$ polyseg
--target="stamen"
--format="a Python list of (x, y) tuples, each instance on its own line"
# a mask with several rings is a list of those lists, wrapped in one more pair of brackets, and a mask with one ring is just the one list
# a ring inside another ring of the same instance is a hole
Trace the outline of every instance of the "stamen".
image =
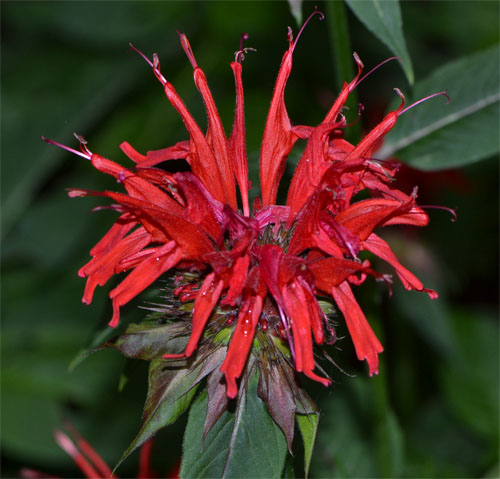
[(350, 127), (355, 124), (360, 120), (361, 116), (365, 109), (364, 105), (361, 103), (359, 103), (358, 106), (358, 110), (357, 117), (354, 121), (350, 123), (345, 125), (346, 129), (348, 127)]
[(389, 62), (389, 61), (396, 60), (396, 59), (400, 60), (400, 58), (396, 56), (392, 57), (391, 57), (383, 61), (374, 67), (367, 73), (358, 81), (357, 82), (355, 86), (356, 87), (365, 79), (383, 65)]
[(80, 148), (83, 153), (92, 156), (92, 152), (90, 151), (86, 145), (87, 145), (87, 141), (80, 135), (75, 132), (73, 134), (80, 144)]
[(130, 48), (136, 52), (153, 68), (153, 64), (148, 58), (145, 54), (138, 49), (130, 42), (129, 41)]
[(41, 139), (50, 144), (52, 144), (61, 148), (74, 154), (82, 157), (88, 160), (90, 160), (92, 154), (86, 148), (86, 153), (79, 151), (61, 144), (57, 142), (47, 138), (41, 135)]
[(438, 209), (446, 211), (448, 211), (452, 216), (451, 222), (456, 222), (458, 218), (455, 210), (451, 208), (443, 206), (435, 205), (417, 205), (421, 208), (426, 209)]
[(402, 112), (402, 110), (405, 104), (405, 97), (401, 90), (397, 88), (392, 88), (401, 99), (402, 101), (399, 107), (397, 108), (396, 113), (399, 116)]
[(450, 100), (449, 96), (447, 94), (446, 90), (444, 91), (435, 93), (428, 96), (414, 103), (407, 107), (398, 114), (400, 115), (406, 112), (412, 108), (423, 102), (435, 97), (439, 96), (443, 96), (447, 98), (447, 103), (445, 104), (449, 104)]
[(245, 58), (245, 54), (249, 52), (249, 51), (256, 52), (257, 52), (257, 49), (250, 47), (246, 47), (236, 52), (235, 53), (235, 62), (237, 62), (241, 64), (242, 62)]
[(179, 35), (181, 42), (182, 47), (184, 50), (193, 68), (194, 69), (198, 68), (198, 66), (193, 52), (190, 44), (185, 34), (181, 33), (177, 30), (177, 34)]
[(283, 310), (279, 304), (277, 305), (278, 309), (281, 319), (283, 327), (284, 330), (289, 344), (292, 357), (295, 363), (295, 356), (294, 345), (292, 339), (290, 335), (290, 326), (288, 322), (287, 318)]
[(159, 57), (158, 57), (157, 53), (153, 53), (153, 71), (156, 77), (160, 82), (163, 86), (165, 86), (167, 82), (164, 76), (161, 74)]
[(154, 73), (157, 78), (164, 87), (167, 82), (164, 76), (161, 74), (160, 69), (160, 65), (159, 61), (158, 56), (155, 52), (153, 55), (154, 62), (150, 61), (146, 55), (139, 50), (131, 43), (129, 43), (130, 47), (140, 55), (148, 64), (153, 70)]
[(317, 6), (315, 6), (315, 9), (309, 16), (303, 24), (298, 33), (296, 38), (294, 42), (293, 41), (293, 36), (290, 26), (289, 29), (289, 34), (288, 34), (290, 43), (291, 42), (293, 42), (292, 48), (292, 52), (293, 52), (302, 33), (304, 29), (314, 15), (319, 14), (320, 16), (320, 20), (324, 20), (325, 17), (323, 13), (317, 9)]
[(355, 89), (359, 82), (358, 81), (359, 77), (360, 77), (364, 67), (364, 65), (359, 56), (356, 52), (353, 52), (353, 57), (356, 63), (358, 68), (358, 72), (354, 78), (349, 84), (349, 92), (351, 92)]

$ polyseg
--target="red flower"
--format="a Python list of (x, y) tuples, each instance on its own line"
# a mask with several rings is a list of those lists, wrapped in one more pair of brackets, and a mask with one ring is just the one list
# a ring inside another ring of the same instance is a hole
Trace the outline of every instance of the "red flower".
[[(235, 398), (238, 389), (237, 380), (243, 371), (257, 327), (281, 338), (290, 346), (296, 370), (327, 386), (331, 381), (316, 374), (312, 343), (324, 343), (327, 318), (315, 295), (331, 296), (344, 317), (359, 359), (368, 361), (370, 375), (378, 372), (378, 354), (384, 350), (368, 323), (353, 294), (352, 287), (363, 283), (368, 275), (389, 282), (389, 277), (375, 273), (369, 262), (358, 259), (359, 251), (369, 251), (393, 266), (406, 289), (427, 292), (431, 298), (438, 297), (400, 263), (386, 242), (374, 233), (377, 228), (397, 224), (425, 226), (429, 217), (416, 203), (416, 194), (408, 195), (390, 186), (397, 167), (375, 160), (371, 156), (403, 111), (404, 97), (399, 108), (389, 114), (355, 146), (344, 140), (342, 133), (347, 124), (341, 112), (349, 94), (358, 85), (363, 66), (356, 54), (358, 73), (350, 83), (345, 83), (339, 96), (321, 124), (315, 127), (291, 124), (285, 105), (284, 95), (296, 44), (289, 33), (289, 47), (283, 56), (263, 136), (260, 160), (261, 198), (256, 199), (251, 212), (248, 199), (249, 188), (245, 138), (242, 60), (244, 50), (237, 52), (235, 62), (231, 63), (236, 85), (236, 111), (231, 135), (227, 139), (204, 73), (198, 66), (186, 36), (180, 33), (181, 43), (193, 67), (194, 82), (203, 99), (208, 117), (208, 130), (203, 134), (174, 88), (161, 74), (158, 56), (151, 63), (145, 56), (168, 99), (185, 124), (190, 139), (167, 148), (142, 155), (125, 142), (120, 147), (136, 165), (132, 168), (125, 168), (88, 150), (84, 143), (80, 155), (88, 158), (97, 170), (113, 176), (125, 188), (126, 193), (71, 190), (70, 196), (103, 195), (114, 201), (112, 208), (121, 214), (109, 231), (91, 251), (92, 259), (78, 274), (88, 278), (82, 302), (90, 304), (96, 285), (102, 286), (115, 274), (129, 271), (128, 276), (109, 293), (113, 304), (112, 328), (119, 323), (120, 308), (168, 271), (196, 271), (202, 280), (180, 286), (174, 293), (183, 301), (194, 301), (191, 335), (183, 356), (192, 356), (214, 309), (230, 311), (237, 319), (222, 370), (226, 377), (228, 397)], [(288, 154), (298, 139), (307, 140), (307, 145), (294, 174), (285, 205), (276, 206), (277, 192)], [(192, 171), (172, 174), (155, 167), (163, 161), (185, 158)], [(356, 194), (367, 191), (372, 198), (356, 201)], [(276, 314), (266, 314), (269, 307)]]

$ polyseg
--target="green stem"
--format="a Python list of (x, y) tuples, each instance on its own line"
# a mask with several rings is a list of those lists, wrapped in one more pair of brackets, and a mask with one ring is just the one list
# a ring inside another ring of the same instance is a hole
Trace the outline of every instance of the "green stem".
[(381, 359), (380, 364), (381, 368), (381, 372), (374, 380), (374, 414), (376, 427), (375, 432), (375, 439), (377, 455), (377, 459), (380, 477), (391, 477), (392, 470), (391, 463), (390, 440), (387, 428), (388, 418), (389, 413), (388, 409), (387, 378), (386, 380), (385, 362)]
[[(340, 91), (345, 81), (349, 82), (354, 76), (354, 64), (350, 42), (345, 5), (343, 1), (335, 0), (328, 0), (326, 3), (326, 9), (333, 54), (333, 58), (336, 74), (336, 88)], [(359, 122), (346, 129), (346, 138), (353, 143), (360, 139), (361, 132), (361, 127)], [(355, 91), (350, 94), (346, 104), (353, 114), (349, 115), (351, 121), (355, 121), (358, 108), (358, 99)]]
[[(403, 446), (398, 424), (390, 403), (388, 383), (388, 374), (385, 362), (384, 353), (379, 358), (380, 373), (377, 377), (373, 378), (374, 400), (373, 418), (375, 423), (374, 440), (379, 473), (379, 477), (396, 477), (400, 474), (402, 465), (404, 458)], [(371, 323), (376, 334), (380, 341), (384, 344), (383, 332), (379, 321), (372, 321)]]

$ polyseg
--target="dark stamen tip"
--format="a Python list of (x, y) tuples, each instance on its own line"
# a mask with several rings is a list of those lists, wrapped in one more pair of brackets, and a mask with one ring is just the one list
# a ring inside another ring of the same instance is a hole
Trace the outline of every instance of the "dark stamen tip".
[(80, 135), (75, 132), (73, 132), (74, 137), (81, 143), (79, 144), (86, 145), (87, 143), (87, 141)]
[(355, 60), (356, 64), (362, 68), (364, 68), (364, 65), (362, 61), (357, 53), (358, 52), (353, 52), (353, 57)]
[(393, 87), (393, 89), (396, 93), (401, 99), (405, 100), (405, 96), (404, 95), (401, 91), (400, 89), (395, 87), (394, 89)]
[(240, 49), (236, 52), (235, 53), (235, 61), (241, 64), (242, 62), (245, 58), (245, 54), (249, 51), (257, 51), (256, 49), (249, 47), (243, 47), (243, 43), (249, 39), (249, 34), (245, 32), (242, 32), (240, 36)]
[(176, 29), (178, 36), (179, 36), (181, 41), (181, 45), (185, 52), (193, 68), (194, 69), (198, 68), (198, 64), (197, 63), (193, 52), (190, 44), (188, 40), (186, 35), (183, 33), (181, 33), (177, 30)]
[(246, 53), (250, 51), (255, 52), (257, 52), (258, 51), (254, 48), (250, 47), (246, 47), (241, 50), (236, 52), (235, 53), (235, 61), (241, 64), (245, 58)]

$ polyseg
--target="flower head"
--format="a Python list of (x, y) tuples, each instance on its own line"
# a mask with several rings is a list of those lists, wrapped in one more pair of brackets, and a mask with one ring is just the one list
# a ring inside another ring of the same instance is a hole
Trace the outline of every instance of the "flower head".
[[(166, 273), (175, 274), (177, 285), (174, 294), (181, 303), (192, 303), (191, 333), (184, 352), (166, 357), (190, 357), (196, 350), (215, 311), (223, 315), (232, 332), (220, 371), (225, 375), (228, 396), (233, 399), (238, 393), (237, 381), (244, 368), (257, 332), (261, 331), (288, 346), (295, 370), (327, 386), (332, 382), (317, 373), (312, 345), (324, 343), (332, 333), (331, 324), (317, 296), (329, 297), (343, 315), (359, 359), (367, 361), (370, 375), (378, 373), (378, 354), (383, 351), (352, 291), (370, 276), (389, 283), (391, 277), (375, 272), (368, 261), (359, 259), (360, 251), (368, 251), (392, 265), (406, 290), (426, 291), (432, 299), (438, 297), (400, 263), (388, 245), (375, 231), (385, 226), (398, 224), (426, 226), (429, 216), (416, 204), (416, 189), (410, 196), (390, 185), (397, 169), (395, 165), (378, 161), (371, 157), (403, 111), (405, 103), (402, 93), (400, 107), (391, 112), (355, 146), (343, 139), (343, 129), (347, 126), (342, 110), (349, 95), (359, 82), (363, 67), (361, 60), (354, 54), (359, 73), (342, 90), (322, 122), (316, 127), (292, 124), (285, 105), (285, 89), (291, 70), (296, 42), (289, 32), (289, 46), (282, 59), (265, 127), (260, 154), (261, 195), (250, 209), (248, 171), (245, 141), (244, 101), (242, 78), (242, 46), (231, 64), (236, 88), (236, 107), (231, 135), (227, 138), (204, 72), (197, 63), (187, 37), (179, 33), (181, 44), (193, 67), (194, 82), (202, 97), (208, 116), (208, 130), (203, 132), (193, 118), (172, 84), (163, 76), (156, 53), (151, 61), (142, 53), (162, 87), (167, 98), (184, 122), (189, 138), (165, 149), (140, 153), (125, 141), (120, 148), (136, 165), (125, 167), (91, 152), (84, 143), (81, 154), (98, 170), (114, 177), (126, 192), (70, 190), (70, 197), (97, 195), (112, 199), (112, 207), (119, 215), (113, 226), (91, 251), (92, 260), (80, 269), (79, 275), (88, 278), (82, 302), (91, 303), (96, 286), (102, 286), (115, 274), (129, 272), (122, 282), (109, 293), (114, 308), (110, 326), (117, 326), (120, 316), (120, 308)], [(285, 205), (277, 205), (277, 192), (289, 153), (298, 139), (307, 142), (292, 179)], [(190, 172), (168, 173), (157, 166), (163, 162), (181, 158), (189, 162)], [(365, 199), (356, 199), (363, 190)]]

